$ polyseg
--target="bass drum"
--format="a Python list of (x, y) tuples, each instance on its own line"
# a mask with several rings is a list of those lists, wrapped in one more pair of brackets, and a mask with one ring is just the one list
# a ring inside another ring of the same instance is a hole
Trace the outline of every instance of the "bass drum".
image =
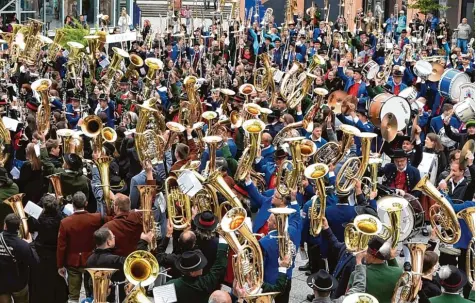
[(465, 84), (470, 83), (470, 77), (465, 73), (455, 69), (447, 69), (442, 75), (442, 77), (439, 83), (438, 89), (441, 95), (447, 98), (454, 100), (459, 100), (460, 95), (461, 91), (461, 86)]
[(475, 118), (475, 104), (474, 100), (470, 98), (467, 98), (463, 101), (461, 101), (454, 105), (454, 112), (459, 119), (461, 121), (465, 123), (469, 121), (470, 120)]
[(409, 102), (415, 99), (416, 99), (418, 92), (415, 88), (416, 87), (411, 86), (406, 88), (399, 93), (398, 96), (404, 98)]
[(389, 93), (383, 93), (376, 96), (372, 101), (370, 105), (369, 114), (370, 121), (376, 126), (380, 126), (384, 116), (388, 113), (392, 113), (397, 119), (397, 129), (402, 130), (406, 128), (409, 123), (411, 119), (411, 109), (410, 104), (407, 100), (402, 97), (393, 95)]

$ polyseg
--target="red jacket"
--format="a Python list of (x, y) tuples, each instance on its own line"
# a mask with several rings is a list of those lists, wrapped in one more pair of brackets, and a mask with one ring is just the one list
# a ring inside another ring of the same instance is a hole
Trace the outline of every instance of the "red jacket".
[(140, 239), (141, 234), (143, 230), (142, 221), (142, 212), (132, 211), (128, 213), (115, 216), (114, 219), (103, 225), (108, 228), (114, 235), (116, 244), (114, 252), (115, 255), (126, 257), (132, 252), (137, 250), (137, 245)]
[[(103, 225), (100, 213), (89, 213), (86, 211), (78, 211), (61, 221), (58, 235), (57, 254), (57, 268), (68, 267), (85, 267), (87, 259), (91, 254), (95, 247), (93, 233)], [(103, 221), (107, 221), (106, 216)]]

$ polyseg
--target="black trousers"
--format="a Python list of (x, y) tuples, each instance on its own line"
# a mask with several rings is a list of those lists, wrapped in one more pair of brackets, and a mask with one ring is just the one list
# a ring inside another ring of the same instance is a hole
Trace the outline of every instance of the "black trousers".
[(319, 246), (320, 245), (310, 245), (308, 249), (309, 264), (311, 273), (315, 273), (321, 269), (325, 269), (325, 263), (321, 255), (321, 250)]
[(275, 297), (274, 302), (277, 303), (288, 303), (291, 289), (292, 281), (288, 279), (286, 283), (285, 290)]

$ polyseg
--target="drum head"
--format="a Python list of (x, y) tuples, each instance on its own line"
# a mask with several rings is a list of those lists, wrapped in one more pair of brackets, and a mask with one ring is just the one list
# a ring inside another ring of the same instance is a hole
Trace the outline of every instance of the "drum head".
[(378, 64), (374, 61), (370, 60), (363, 68), (364, 73), (365, 71), (365, 77), (370, 80), (374, 78), (378, 74), (379, 70), (380, 69)]
[(414, 69), (416, 75), (420, 77), (426, 77), (432, 74), (432, 67), (431, 63), (428, 62), (423, 60), (420, 60), (416, 62)]
[[(401, 242), (408, 238), (412, 233), (414, 228), (415, 222), (415, 215), (412, 207), (408, 203), (407, 207), (403, 208), (401, 213), (400, 228), (400, 236), (399, 241)], [(379, 218), (382, 223), (390, 225), (390, 219), (388, 214), (385, 210), (377, 209)]]
[(397, 95), (408, 100), (409, 101), (415, 99), (418, 93), (414, 87), (412, 86), (410, 87), (408, 87), (401, 91), (401, 92)]
[(380, 119), (382, 120), (384, 116), (388, 113), (392, 113), (396, 116), (398, 125), (397, 126), (398, 130), (402, 130), (410, 123), (411, 115), (411, 110), (409, 102), (403, 98), (398, 96), (394, 96), (385, 101), (382, 107), (380, 114)]
[(468, 98), (475, 100), (476, 96), (475, 95), (475, 88), (473, 83), (466, 83), (468, 84), (464, 84), (461, 86), (461, 90), (459, 100), (461, 102)]

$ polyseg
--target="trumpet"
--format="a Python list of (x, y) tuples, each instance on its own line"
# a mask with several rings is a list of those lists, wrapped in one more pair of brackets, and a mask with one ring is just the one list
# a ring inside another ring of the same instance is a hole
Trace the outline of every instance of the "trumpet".
[[(328, 173), (329, 169), (327, 165), (321, 163), (317, 163), (309, 166), (305, 169), (304, 174), (306, 178), (315, 180), (316, 184), (316, 191), (317, 195), (312, 198), (312, 204), (309, 210), (310, 226), (310, 234), (315, 237), (317, 237), (321, 231), (322, 227), (322, 219), (325, 215), (326, 201), (326, 191), (324, 183), (323, 178)], [(318, 197), (320, 204), (318, 209), (317, 205), (317, 201)]]

